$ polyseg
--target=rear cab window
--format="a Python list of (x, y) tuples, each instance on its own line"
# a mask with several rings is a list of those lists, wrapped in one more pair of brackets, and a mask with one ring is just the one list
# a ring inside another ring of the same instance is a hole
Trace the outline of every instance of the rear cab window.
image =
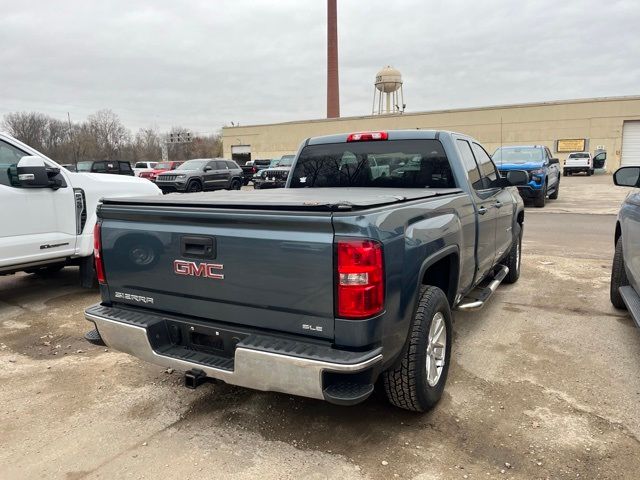
[(456, 188), (456, 184), (448, 158), (440, 141), (431, 139), (401, 140), (354, 142), (305, 146), (300, 153), (291, 176), (290, 188), (372, 187), (377, 188)]

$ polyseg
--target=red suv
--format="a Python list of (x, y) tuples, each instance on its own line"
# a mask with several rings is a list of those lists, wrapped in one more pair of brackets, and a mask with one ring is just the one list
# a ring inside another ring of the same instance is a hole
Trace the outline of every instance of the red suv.
[(161, 162), (157, 164), (153, 170), (149, 171), (141, 172), (140, 175), (141, 178), (146, 178), (154, 182), (159, 174), (169, 171), (174, 170), (184, 162), (180, 161), (170, 161), (168, 162)]

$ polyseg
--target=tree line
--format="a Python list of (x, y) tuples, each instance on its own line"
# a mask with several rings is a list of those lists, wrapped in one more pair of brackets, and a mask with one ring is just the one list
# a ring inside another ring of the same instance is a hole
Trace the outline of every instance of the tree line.
[[(4, 115), (0, 128), (14, 137), (41, 152), (61, 164), (75, 164), (80, 161), (89, 160), (125, 160), (134, 163), (140, 161), (160, 161), (162, 157), (162, 147), (169, 135), (154, 128), (141, 128), (134, 134), (124, 126), (119, 117), (112, 110), (104, 109), (90, 115), (82, 122), (74, 122), (58, 119), (42, 113), (34, 112), (15, 112)], [(222, 156), (222, 142), (219, 134), (203, 135), (192, 135), (190, 143), (167, 145), (169, 160), (185, 160), (193, 158), (210, 158)], [(187, 133), (188, 129), (174, 125), (169, 133)]]

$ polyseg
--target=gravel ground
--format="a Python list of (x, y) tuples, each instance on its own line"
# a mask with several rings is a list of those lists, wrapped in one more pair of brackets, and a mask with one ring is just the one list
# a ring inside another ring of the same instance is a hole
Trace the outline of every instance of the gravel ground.
[(127, 356), (85, 343), (81, 336), (89, 327), (82, 314), (84, 307), (99, 300), (97, 293), (76, 288), (77, 270), (69, 268), (46, 280), (23, 274), (0, 279), (0, 479), (60, 478), (69, 480), (85, 478), (267, 479), (298, 478), (447, 479), (472, 478), (637, 478), (640, 467), (640, 335), (625, 312), (614, 310), (607, 300), (616, 210), (626, 191), (611, 186), (611, 176), (563, 177), (560, 198), (543, 209), (527, 208), (522, 277), (516, 285), (500, 287), (491, 302), (480, 312), (455, 314), (455, 343), (449, 382), (442, 402), (432, 412), (418, 415), (392, 408), (377, 394), (359, 407), (345, 408), (307, 399), (210, 384), (193, 391), (182, 388), (182, 377)]

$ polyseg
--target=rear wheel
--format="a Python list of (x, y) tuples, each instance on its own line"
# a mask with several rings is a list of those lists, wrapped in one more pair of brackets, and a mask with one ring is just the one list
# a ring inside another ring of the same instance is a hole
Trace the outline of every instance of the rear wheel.
[(613, 306), (620, 309), (626, 309), (626, 306), (619, 291), (620, 287), (629, 285), (624, 264), (623, 250), (622, 243), (622, 238), (620, 237), (616, 243), (615, 251), (612, 268), (610, 287), (610, 299)]
[(383, 382), (386, 394), (390, 403), (400, 408), (420, 412), (433, 408), (441, 398), (447, 378), (451, 351), (452, 331), (451, 314), (447, 298), (441, 289), (431, 286), (422, 286), (418, 304), (406, 342), (400, 355), (393, 366), (383, 373)]
[(233, 179), (230, 184), (229, 190), (240, 190), (242, 185), (239, 179)]
[(564, 177), (568, 176), (568, 172), (565, 168), (563, 171), (563, 176), (566, 176)]
[(589, 172), (590, 177), (592, 174), (593, 176), (595, 172), (594, 169), (590, 169)]
[(188, 183), (187, 190), (189, 192), (201, 192), (202, 190), (202, 184), (197, 180), (192, 180)]
[(538, 195), (534, 198), (534, 206), (540, 208), (544, 207), (546, 202), (547, 191), (547, 187), (546, 182), (544, 186)]
[(590, 169), (586, 171), (587, 175), (587, 176), (591, 176), (593, 174), (593, 170), (591, 169)]

